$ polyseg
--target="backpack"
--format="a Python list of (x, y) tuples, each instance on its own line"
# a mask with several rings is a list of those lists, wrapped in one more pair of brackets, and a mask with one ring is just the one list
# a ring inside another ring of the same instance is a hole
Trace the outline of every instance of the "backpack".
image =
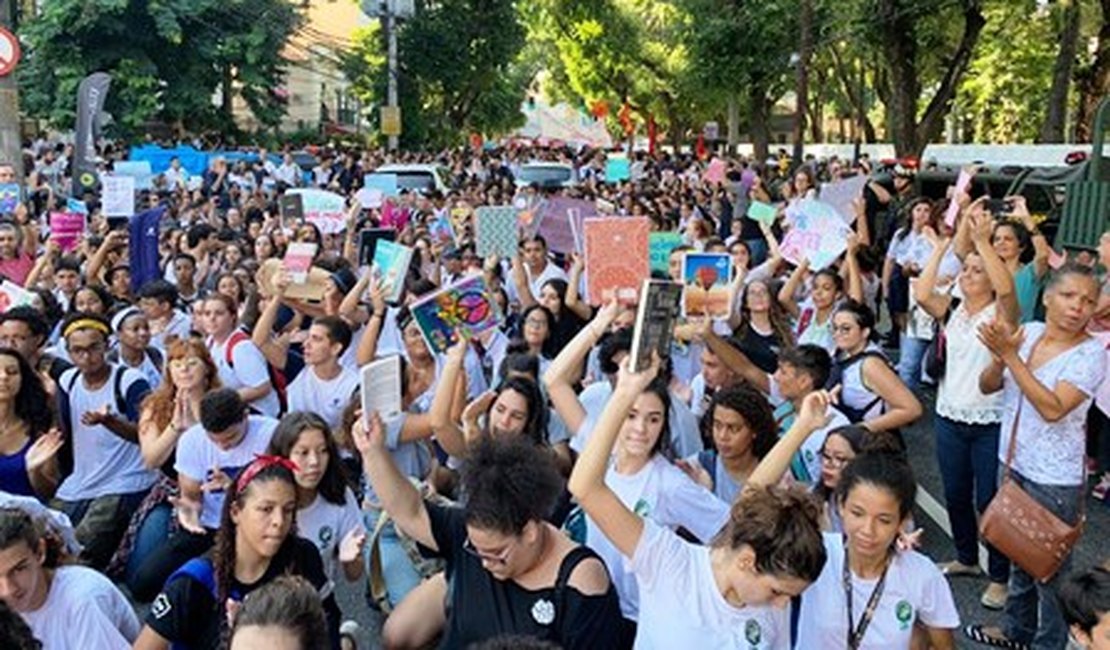
[[(288, 383), (285, 373), (266, 361), (266, 365), (270, 383), (277, 394), (279, 401), (279, 416), (283, 415), (288, 412), (288, 402), (287, 393)], [(235, 346), (244, 341), (250, 341), (251, 337), (241, 330), (236, 329), (229, 338), (224, 349), (226, 362), (229, 368), (234, 369), (233, 352)]]
[[(164, 356), (161, 350), (153, 346), (149, 346), (145, 348), (145, 354), (158, 369), (160, 372), (164, 372)], [(123, 363), (120, 357), (120, 353), (118, 348), (110, 351), (105, 357), (110, 363), (119, 364)]]
[[(69, 444), (64, 445), (60, 451), (58, 457), (60, 468), (63, 475), (69, 475), (73, 469), (72, 445), (73, 433), (68, 417), (59, 417), (59, 424)], [(127, 405), (126, 398), (123, 392), (123, 379), (126, 368), (112, 364), (110, 381), (113, 385), (113, 394), (117, 411), (121, 415), (127, 414)], [(64, 386), (60, 386), (68, 404), (70, 396), (81, 374), (79, 370), (75, 370)]]
[[(830, 390), (836, 386), (842, 384), (844, 372), (858, 362), (862, 363), (869, 357), (875, 357), (881, 359), (886, 365), (890, 363), (886, 356), (878, 350), (865, 350), (859, 353), (843, 359), (834, 359), (826, 385), (826, 389)], [(841, 402), (837, 404), (837, 409), (843, 413), (851, 423), (856, 424), (863, 421), (866, 414), (883, 400), (881, 396), (876, 396), (874, 400), (860, 408), (852, 407)]]

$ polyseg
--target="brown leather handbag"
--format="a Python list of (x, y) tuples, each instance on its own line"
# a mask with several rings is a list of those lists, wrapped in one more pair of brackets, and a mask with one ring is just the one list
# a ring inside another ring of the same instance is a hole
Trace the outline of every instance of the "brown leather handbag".
[(1011, 469), (1016, 449), (1018, 424), (1024, 400), (1022, 396), (1015, 416), (1001, 486), (981, 517), (980, 524), (981, 536), (1020, 568), (1040, 582), (1047, 582), (1055, 575), (1082, 534), (1086, 519), (1083, 490), (1080, 489), (1079, 519), (1075, 527), (1067, 524), (1029, 495), (1011, 476)]

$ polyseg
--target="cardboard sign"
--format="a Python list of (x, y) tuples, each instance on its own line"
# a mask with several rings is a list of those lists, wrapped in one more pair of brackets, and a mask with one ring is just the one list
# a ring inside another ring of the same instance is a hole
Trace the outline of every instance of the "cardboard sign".
[[(322, 300), (326, 290), (326, 283), (330, 276), (329, 272), (314, 266), (309, 268), (305, 282), (301, 284), (290, 284), (285, 291), (285, 297), (291, 299), (317, 301)], [(274, 295), (274, 281), (278, 273), (282, 271), (283, 260), (272, 258), (264, 262), (260, 268), (257, 276), (263, 295)]]
[(52, 212), (49, 216), (50, 239), (57, 242), (62, 252), (68, 253), (77, 247), (85, 230), (86, 218), (84, 214), (64, 212)]
[(773, 225), (778, 213), (774, 205), (752, 200), (747, 211), (746, 216), (759, 223), (769, 226)]
[(690, 251), (683, 258), (683, 280), (685, 287), (683, 295), (682, 307), (684, 316), (703, 316), (715, 319), (727, 319), (731, 312), (731, 296), (730, 285), (732, 266), (731, 256), (727, 253), (702, 253)]
[(847, 249), (847, 237), (852, 232), (850, 227), (833, 207), (816, 200), (808, 199), (800, 202), (791, 208), (792, 227), (784, 238), (780, 246), (783, 257), (794, 264), (800, 264), (803, 259), (809, 260), (811, 270), (818, 271), (832, 264)]
[(650, 271), (668, 273), (670, 255), (673, 250), (684, 243), (682, 235), (676, 232), (651, 232), (649, 238), (649, 249)]
[(631, 175), (631, 161), (626, 157), (611, 156), (606, 160), (605, 179), (607, 183), (613, 183), (626, 181), (630, 179)]
[(469, 339), (500, 324), (502, 317), (497, 301), (482, 275), (465, 278), (448, 287), (422, 297), (411, 305), (410, 310), (430, 350), (436, 353), (443, 353), (462, 337)]
[(363, 181), (363, 185), (364, 189), (375, 189), (381, 191), (384, 196), (391, 197), (399, 196), (398, 178), (396, 174), (384, 173), (372, 173), (364, 176)]
[(588, 298), (591, 304), (600, 305), (614, 299), (626, 304), (633, 304), (637, 301), (642, 282), (650, 276), (649, 253), (650, 219), (641, 218), (602, 218), (584, 219), (583, 224), (585, 260)]
[(129, 217), (135, 214), (135, 178), (128, 176), (104, 175), (102, 179), (103, 194), (102, 199), (102, 213), (107, 217)]
[(827, 184), (821, 188), (819, 199), (834, 208), (848, 224), (854, 223), (856, 216), (855, 209), (853, 205), (854, 200), (862, 196), (862, 192), (868, 181), (868, 176), (859, 175)]
[(313, 223), (323, 234), (333, 234), (345, 231), (347, 211), (344, 198), (338, 194), (324, 190), (299, 188), (286, 191), (286, 194), (299, 195), (302, 199), (304, 218), (308, 223)]

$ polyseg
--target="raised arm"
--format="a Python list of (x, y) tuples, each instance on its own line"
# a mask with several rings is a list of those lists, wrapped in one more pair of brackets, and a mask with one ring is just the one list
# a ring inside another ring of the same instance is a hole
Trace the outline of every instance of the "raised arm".
[(1032, 262), (1036, 278), (1042, 278), (1048, 270), (1048, 261), (1052, 253), (1051, 247), (1033, 219), (1027, 208), (1025, 197), (1019, 195), (1006, 198), (1014, 204), (1013, 216), (1018, 217), (1029, 232), (1034, 248), (1034, 257)]
[(597, 423), (589, 440), (578, 460), (568, 482), (568, 489), (585, 511), (600, 528), (607, 538), (629, 559), (633, 556), (642, 534), (644, 525), (642, 519), (625, 505), (604, 481), (611, 454), (622, 424), (636, 400), (656, 375), (659, 369), (659, 362), (656, 358), (651, 367), (639, 373), (630, 372), (626, 358), (621, 365), (617, 384)]
[(578, 287), (582, 273), (584, 269), (584, 262), (581, 256), (576, 253), (572, 255), (572, 264), (569, 276), (566, 297), (566, 307), (583, 320), (588, 320), (592, 314), (589, 305), (580, 299)]
[(35, 287), (43, 275), (48, 273), (48, 269), (52, 267), (60, 252), (57, 242), (51, 239), (46, 242), (44, 254), (38, 257), (35, 262), (24, 283), (24, 286), (29, 289)]
[(1017, 299), (1013, 274), (1009, 271), (991, 243), (991, 238), (993, 227), (993, 218), (984, 211), (972, 216), (970, 226), (972, 242), (977, 253), (983, 262), (985, 270), (995, 294), (998, 313), (1002, 315), (1009, 324), (1016, 327), (1020, 321), (1020, 307)]
[(523, 264), (518, 254), (513, 256), (511, 262), (511, 279), (516, 289), (522, 311), (536, 303), (536, 299), (532, 294), (531, 290)]
[(103, 283), (100, 277), (100, 272), (104, 265), (109, 252), (120, 245), (126, 233), (117, 230), (109, 232), (105, 237), (101, 245), (95, 252), (89, 261), (86, 273), (86, 280), (89, 285), (99, 285)]
[(388, 314), (384, 296), (385, 292), (378, 280), (370, 280), (369, 289), (371, 299), (372, 311), (366, 328), (359, 342), (356, 354), (356, 361), (359, 366), (366, 365), (376, 358), (378, 343), (384, 320)]
[(586, 413), (573, 387), (582, 363), (587, 357), (591, 349), (609, 328), (619, 311), (619, 305), (614, 301), (605, 305), (588, 325), (580, 330), (576, 336), (568, 343), (552, 362), (542, 378), (548, 393), (549, 398), (556, 411), (563, 420), (572, 436), (576, 434), (586, 418)]
[(429, 412), (432, 430), (442, 448), (451, 455), (460, 458), (466, 455), (466, 443), (462, 431), (452, 413), (452, 406), (455, 400), (457, 384), (463, 374), (462, 369), (468, 344), (467, 340), (461, 340), (448, 350), (446, 363), (440, 376)]
[(864, 296), (862, 280), (862, 275), (860, 270), (857, 256), (860, 243), (860, 238), (854, 233), (850, 233), (847, 238), (847, 247), (845, 255), (845, 271), (847, 283), (847, 294), (851, 299), (861, 303), (864, 303)]
[(872, 357), (863, 360), (862, 373), (864, 384), (885, 402), (887, 408), (884, 413), (875, 418), (860, 423), (871, 431), (885, 431), (907, 426), (920, 418), (923, 412), (922, 405), (885, 360)]
[(364, 473), (386, 512), (403, 531), (419, 543), (432, 550), (439, 550), (432, 533), (430, 521), (421, 496), (416, 487), (400, 472), (385, 445), (385, 427), (377, 413), (371, 413), (369, 417), (359, 414), (352, 428), (352, 440), (362, 456)]
[(252, 331), (252, 340), (259, 348), (268, 362), (283, 371), (287, 362), (289, 345), (287, 340), (282, 338), (273, 336), (273, 328), (282, 303), (285, 292), (289, 284), (288, 274), (283, 269), (273, 278), (273, 294), (260, 314)]
[(752, 363), (744, 353), (730, 344), (713, 331), (711, 325), (702, 329), (700, 333), (708, 348), (731, 370), (739, 375), (765, 394), (770, 394), (770, 376)]
[(804, 259), (796, 267), (778, 293), (778, 301), (792, 318), (799, 316), (799, 308), (795, 297), (796, 293), (802, 282), (809, 267), (809, 263), (808, 259)]
[(938, 320), (943, 319), (951, 303), (951, 296), (935, 292), (937, 277), (940, 264), (950, 244), (950, 239), (938, 239), (931, 229), (926, 234), (934, 244), (933, 250), (921, 274), (913, 285), (914, 297), (918, 305), (922, 307), (930, 316)]
[(829, 421), (828, 406), (835, 401), (839, 388), (830, 391), (820, 390), (809, 393), (803, 400), (802, 405), (791, 426), (759, 463), (745, 484), (745, 490), (777, 484), (786, 472), (794, 456), (808, 437), (821, 428)]

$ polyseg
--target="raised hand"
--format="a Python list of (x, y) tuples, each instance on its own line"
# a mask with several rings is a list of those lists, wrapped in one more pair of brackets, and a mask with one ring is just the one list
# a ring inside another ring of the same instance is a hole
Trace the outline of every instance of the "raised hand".
[(360, 409), (356, 414), (355, 421), (352, 427), (351, 434), (353, 443), (360, 453), (365, 454), (385, 450), (385, 438), (384, 425), (378, 412), (372, 412), (368, 415), (363, 417)]
[(978, 338), (992, 353), (997, 359), (1003, 359), (1009, 355), (1016, 355), (1024, 339), (1024, 332), (1023, 328), (1014, 329), (999, 316), (991, 321), (980, 325), (978, 329)]
[(202, 491), (207, 492), (221, 492), (225, 491), (231, 486), (232, 482), (231, 478), (218, 466), (214, 466), (210, 471), (207, 480), (201, 486)]
[(795, 424), (811, 431), (815, 431), (825, 426), (829, 421), (831, 417), (828, 412), (828, 407), (837, 401), (841, 387), (839, 385), (830, 390), (818, 390), (811, 392), (804, 397), (801, 408), (795, 419)]
[(711, 476), (699, 462), (690, 462), (683, 459), (675, 460), (675, 465), (680, 469), (692, 480), (708, 490), (713, 490), (713, 482)]
[(647, 368), (639, 372), (632, 372), (630, 357), (625, 357), (620, 365), (617, 382), (616, 391), (630, 391), (637, 395), (643, 392), (656, 377), (660, 369), (661, 363), (657, 354), (653, 354), (652, 362)]
[(174, 507), (179, 525), (186, 531), (196, 534), (205, 534), (206, 531), (200, 523), (200, 514), (201, 504), (197, 502), (181, 497), (170, 497), (170, 502)]
[(60, 430), (53, 427), (50, 431), (37, 438), (28, 449), (25, 456), (26, 469), (29, 473), (40, 469), (48, 462), (54, 458), (64, 443), (64, 439)]
[(361, 558), (363, 549), (367, 539), (366, 531), (358, 528), (355, 528), (348, 532), (341, 541), (338, 547), (338, 558), (339, 562), (344, 563), (352, 562)]

